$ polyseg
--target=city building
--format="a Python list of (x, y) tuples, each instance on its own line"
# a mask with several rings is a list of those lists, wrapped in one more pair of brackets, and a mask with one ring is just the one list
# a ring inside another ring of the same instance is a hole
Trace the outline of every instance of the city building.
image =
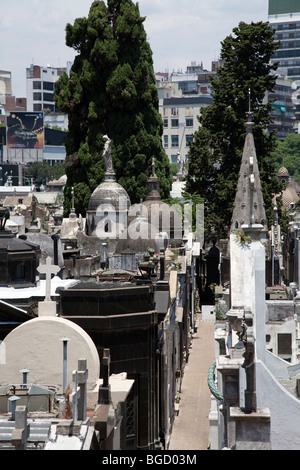
[(12, 88), (12, 73), (9, 71), (0, 70), (0, 108), (1, 106), (0, 115), (0, 123), (4, 122), (3, 116), (5, 117), (6, 112), (13, 111), (26, 111), (27, 105), (27, 101), (25, 97), (17, 98), (13, 95)]
[(48, 111), (52, 112), (57, 111), (54, 100), (54, 92), (56, 83), (61, 75), (65, 72), (68, 73), (71, 67), (71, 62), (68, 62), (65, 68), (52, 67), (49, 65), (45, 67), (32, 64), (26, 70), (26, 86), (27, 106), (27, 110), (36, 112), (43, 111)]
[(293, 100), (293, 82), (284, 75), (279, 75), (280, 71), (279, 69), (275, 86), (272, 92), (267, 92), (265, 97), (269, 100), (274, 100), (272, 104), (272, 113), (273, 121), (268, 127), (269, 132), (276, 130), (276, 135), (279, 140), (283, 140), (291, 133), (295, 132), (296, 110), (296, 106)]
[(279, 41), (280, 45), (274, 54), (271, 60), (272, 63), (278, 63), (280, 72), (283, 70), (287, 78), (291, 80), (293, 91), (293, 102), (296, 107), (296, 123), (295, 128), (299, 133), (300, 109), (299, 93), (300, 81), (300, 4), (298, 0), (269, 0), (268, 19), (271, 27), (274, 31), (275, 35), (275, 40)]
[(160, 113), (163, 119), (164, 130), (163, 137), (163, 145), (171, 163), (177, 163), (180, 154), (187, 162), (190, 144), (193, 139), (193, 135), (199, 127), (199, 123), (198, 118), (201, 113), (201, 108), (211, 105), (213, 100), (210, 95), (196, 95), (198, 96), (182, 97), (173, 97), (161, 99), (159, 107)]

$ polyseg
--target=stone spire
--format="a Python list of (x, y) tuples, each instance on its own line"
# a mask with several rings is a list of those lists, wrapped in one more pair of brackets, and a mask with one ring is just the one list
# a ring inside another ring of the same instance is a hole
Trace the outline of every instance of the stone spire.
[(244, 147), (238, 182), (231, 225), (231, 232), (238, 230), (258, 230), (267, 231), (267, 222), (258, 166), (254, 139), (252, 130), (254, 125), (252, 119), (253, 115), (249, 105), (248, 119), (246, 125), (247, 132)]

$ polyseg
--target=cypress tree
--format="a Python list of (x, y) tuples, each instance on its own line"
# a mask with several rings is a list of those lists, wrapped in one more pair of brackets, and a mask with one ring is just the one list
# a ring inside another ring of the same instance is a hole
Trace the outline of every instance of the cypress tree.
[(132, 203), (138, 202), (147, 195), (146, 183), (151, 173), (152, 157), (156, 159), (156, 172), (161, 181), (162, 198), (168, 197), (171, 186), (170, 164), (162, 145), (163, 124), (158, 109), (158, 97), (153, 67), (152, 52), (146, 36), (144, 25), (145, 18), (140, 16), (139, 7), (130, 0), (108, 0), (106, 5), (104, 1), (94, 1), (91, 6), (88, 17), (75, 19), (74, 25), (66, 24), (66, 44), (78, 52), (68, 77), (65, 73), (59, 80), (55, 93), (57, 106), (69, 116), (69, 129), (66, 141), (66, 172), (68, 180), (65, 192), (65, 213), (69, 213), (71, 201), (71, 187), (75, 189), (75, 210), (84, 216), (92, 191), (104, 180), (104, 165), (102, 154), (104, 145), (103, 136), (108, 135), (112, 143), (112, 157), (117, 180), (127, 191)]
[(271, 101), (264, 103), (265, 92), (273, 90), (276, 80), (275, 70), (278, 66), (270, 64), (270, 59), (278, 45), (274, 40), (274, 34), (269, 24), (261, 22), (248, 24), (241, 22), (238, 27), (233, 29), (233, 33), (222, 42), (221, 57), (225, 64), (217, 70), (217, 76), (212, 79), (213, 96), (214, 100), (211, 106), (204, 108), (199, 120), (201, 125), (195, 135), (190, 151), (189, 170), (187, 180), (187, 192), (196, 193), (203, 197), (205, 202), (205, 223), (206, 239), (227, 237), (230, 225), (246, 131), (245, 125), (249, 108), (249, 91), (254, 124), (253, 131), (267, 215), (270, 223), (272, 216), (272, 195), (280, 193), (281, 187), (277, 179), (274, 166), (271, 161), (271, 154), (276, 146), (276, 137), (274, 133), (268, 133), (266, 129), (271, 121)]

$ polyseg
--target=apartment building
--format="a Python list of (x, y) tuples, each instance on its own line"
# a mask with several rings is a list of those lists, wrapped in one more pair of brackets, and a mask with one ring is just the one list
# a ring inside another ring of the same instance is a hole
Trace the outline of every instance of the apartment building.
[(66, 67), (60, 68), (48, 66), (44, 67), (32, 64), (26, 70), (26, 85), (27, 107), (28, 111), (38, 112), (40, 111), (57, 112), (58, 110), (55, 105), (54, 94), (56, 83), (61, 75), (65, 72), (68, 74), (72, 64), (68, 62)]
[(273, 91), (266, 94), (266, 98), (269, 100), (274, 100), (272, 107), (272, 112), (273, 122), (268, 127), (269, 132), (276, 130), (276, 135), (279, 140), (283, 140), (291, 133), (295, 132), (296, 112), (296, 107), (292, 100), (293, 94), (292, 81), (283, 76), (278, 75), (278, 77)]
[(279, 41), (280, 45), (270, 61), (273, 63), (278, 63), (278, 71), (291, 81), (292, 91), (292, 100), (295, 107), (295, 118), (294, 131), (300, 132), (300, 0), (269, 0), (268, 18), (270, 25), (274, 30), (274, 36), (275, 40)]
[(186, 72), (179, 71), (168, 74), (157, 73), (156, 78), (159, 100), (159, 110), (163, 120), (164, 129), (163, 136), (163, 146), (169, 158), (170, 163), (177, 163), (179, 154), (187, 163), (190, 144), (193, 140), (193, 136), (199, 127), (199, 122), (198, 118), (201, 113), (201, 108), (212, 104), (210, 77), (216, 72), (210, 72), (203, 69), (203, 65), (191, 61), (191, 65), (187, 66)]
[(162, 117), (164, 126), (163, 141), (164, 148), (169, 158), (170, 163), (177, 163), (178, 157), (180, 155), (184, 157), (188, 161), (189, 146), (193, 139), (193, 135), (199, 127), (198, 117), (201, 113), (201, 108), (211, 105), (213, 100), (210, 95), (196, 95), (198, 96), (186, 97), (173, 97), (160, 99), (160, 113)]
[(280, 46), (272, 58), (272, 62), (278, 62), (280, 68), (285, 68), (287, 71), (287, 76), (294, 80), (300, 80), (300, 4), (299, 0), (269, 0), (268, 19), (272, 28), (275, 30), (275, 39), (280, 41)]

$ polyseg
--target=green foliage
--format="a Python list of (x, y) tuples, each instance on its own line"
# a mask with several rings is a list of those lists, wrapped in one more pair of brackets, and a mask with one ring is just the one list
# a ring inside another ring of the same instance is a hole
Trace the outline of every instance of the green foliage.
[[(57, 106), (69, 115), (69, 130), (66, 141), (66, 171), (68, 178), (65, 197), (66, 201), (65, 213), (70, 205), (70, 187), (74, 186), (76, 212), (84, 215), (87, 208), (87, 196), (104, 180), (103, 137), (106, 133), (112, 141), (112, 158), (117, 180), (126, 189), (133, 204), (145, 198), (147, 194), (147, 180), (151, 172), (152, 157), (156, 159), (156, 172), (161, 181), (162, 197), (168, 197), (171, 186), (171, 176), (168, 158), (163, 148), (161, 139), (163, 131), (162, 120), (158, 110), (158, 97), (153, 69), (152, 52), (147, 41), (143, 24), (145, 19), (140, 16), (138, 4), (134, 4), (131, 0), (108, 0), (107, 7), (104, 1), (94, 1), (91, 6), (88, 17), (76, 19), (74, 25), (68, 24), (66, 28), (66, 44), (78, 52), (70, 73), (69, 79), (66, 74), (60, 78), (55, 94)], [(75, 195), (77, 191), (81, 191), (81, 197)]]
[(274, 165), (277, 171), (282, 167), (286, 167), (291, 177), (300, 184), (300, 157), (299, 159), (300, 151), (300, 134), (290, 134), (282, 141), (277, 140), (277, 146), (271, 156)]
[(224, 66), (219, 68), (217, 77), (212, 79), (213, 96), (214, 100), (211, 105), (203, 109), (199, 120), (201, 125), (195, 135), (190, 149), (189, 168), (187, 179), (187, 190), (191, 193), (197, 193), (203, 197), (205, 202), (205, 234), (207, 239), (227, 237), (230, 225), (240, 166), (245, 141), (246, 127), (246, 114), (249, 109), (249, 88), (251, 91), (251, 108), (254, 124), (253, 131), (262, 184), (265, 204), (269, 221), (272, 217), (272, 195), (281, 191), (270, 156), (276, 145), (276, 139), (274, 135), (265, 131), (271, 121), (270, 113), (271, 103), (262, 104), (266, 91), (273, 89), (276, 79), (275, 75), (271, 73), (277, 67), (270, 64), (270, 58), (278, 46), (273, 39), (273, 32), (268, 23), (261, 22), (248, 24), (241, 22), (238, 27), (233, 29), (233, 35), (228, 36), (222, 43), (221, 58), (225, 61)]
[(251, 237), (246, 235), (243, 230), (237, 230), (235, 233), (236, 238), (238, 242), (242, 245), (249, 245), (247, 244), (251, 243)]
[(25, 167), (25, 177), (30, 179), (32, 178), (35, 184), (46, 184), (47, 181), (54, 179), (58, 179), (65, 174), (65, 169), (63, 164), (56, 163), (52, 166), (47, 163), (48, 162), (42, 161), (44, 162), (34, 162)]

